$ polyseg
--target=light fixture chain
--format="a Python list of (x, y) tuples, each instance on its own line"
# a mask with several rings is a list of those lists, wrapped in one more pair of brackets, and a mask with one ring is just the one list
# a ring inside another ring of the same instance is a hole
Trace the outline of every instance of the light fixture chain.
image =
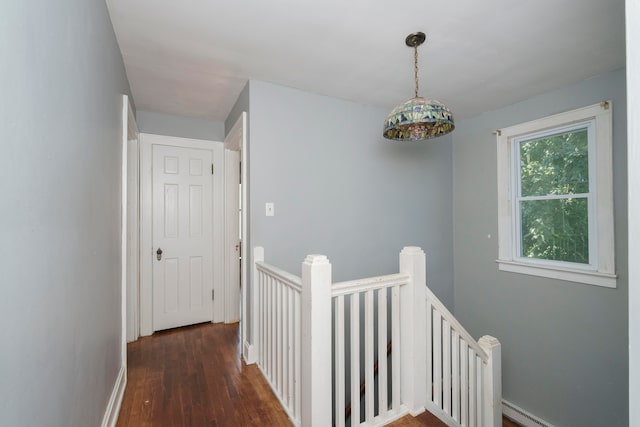
[(418, 95), (419, 84), (418, 75), (418, 55), (417, 46), (414, 46), (414, 67), (415, 87), (415, 96), (417, 99)]

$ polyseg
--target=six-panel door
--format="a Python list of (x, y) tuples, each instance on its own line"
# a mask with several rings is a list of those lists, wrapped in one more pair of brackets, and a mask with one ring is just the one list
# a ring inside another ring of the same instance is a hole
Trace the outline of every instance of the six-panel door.
[(188, 325), (212, 320), (213, 257), (212, 212), (212, 150), (158, 145), (153, 145), (152, 184), (153, 211), (152, 215), (153, 231), (153, 331)]

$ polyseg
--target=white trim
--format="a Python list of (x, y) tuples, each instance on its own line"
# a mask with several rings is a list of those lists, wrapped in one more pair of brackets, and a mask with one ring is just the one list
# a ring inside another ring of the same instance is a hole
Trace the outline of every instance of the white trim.
[(502, 411), (503, 415), (510, 419), (519, 423), (525, 427), (554, 427), (552, 424), (528, 412), (516, 405), (502, 398)]
[(151, 140), (146, 140), (146, 134), (142, 133), (140, 135), (140, 243), (139, 247), (140, 273), (140, 297), (139, 306), (140, 336), (147, 336), (153, 334), (152, 276), (152, 256), (153, 256), (152, 239), (152, 153), (151, 149), (152, 145)]
[[(240, 287), (240, 268), (238, 264), (240, 253), (236, 245), (240, 245), (240, 240), (238, 234), (238, 211), (239, 198), (238, 191), (240, 167), (240, 152), (225, 148), (224, 153), (224, 247), (224, 323), (237, 323), (240, 319), (240, 306), (241, 302)], [(225, 145), (233, 145), (233, 139), (226, 138)]]
[(640, 2), (633, 0), (626, 0), (626, 75), (627, 125), (627, 140), (628, 226), (628, 260), (630, 260), (628, 268), (628, 325), (629, 351), (628, 355), (629, 367), (629, 426), (640, 426), (640, 405), (631, 403), (640, 401), (640, 309), (640, 264), (636, 261), (640, 259), (640, 188), (637, 184), (640, 180), (640, 123), (637, 119), (640, 115), (640, 24)]
[(242, 236), (241, 245), (241, 308), (240, 322), (241, 338), (243, 342), (243, 357), (247, 364), (255, 363), (256, 357), (253, 351), (255, 347), (253, 342), (249, 342), (248, 330), (250, 326), (246, 320), (249, 307), (249, 296), (247, 292), (247, 285), (250, 273), (248, 269), (249, 257), (248, 244), (249, 240), (248, 231), (248, 213), (249, 209), (248, 200), (248, 189), (249, 185), (248, 174), (248, 113), (243, 111), (240, 116), (229, 131), (227, 139), (235, 133), (241, 132), (240, 146), (233, 144), (226, 148), (240, 151), (241, 158), (242, 208), (242, 217), (241, 232)]
[(213, 276), (213, 287), (215, 294), (215, 298), (213, 302), (212, 322), (216, 323), (225, 321), (225, 234), (224, 214), (225, 216), (224, 203), (224, 142), (217, 141), (214, 143), (209, 143), (208, 148), (212, 149), (214, 166), (213, 185), (213, 264), (214, 269)]
[(605, 287), (610, 288), (616, 288), (616, 280), (617, 276), (610, 274), (578, 269), (572, 270), (565, 268), (557, 268), (547, 265), (526, 264), (522, 262), (514, 261), (496, 260), (499, 270), (502, 271), (518, 273), (549, 278)]
[(130, 261), (127, 252), (127, 221), (129, 208), (127, 199), (128, 179), (128, 141), (132, 135), (137, 135), (137, 127), (128, 95), (122, 95), (121, 138), (121, 250), (121, 307), (120, 368), (101, 423), (102, 427), (115, 427), (118, 417), (127, 381), (126, 377), (127, 363), (127, 282), (128, 275), (127, 266)]
[[(498, 266), (500, 270), (588, 284), (612, 288), (616, 287), (614, 244), (612, 149), (612, 104), (610, 100), (600, 103), (508, 127), (497, 132), (498, 226)], [(590, 188), (594, 202), (589, 210), (590, 234), (590, 256), (595, 246), (597, 258), (584, 268), (566, 263), (541, 260), (529, 261), (518, 256), (516, 231), (513, 224), (517, 221), (514, 202), (517, 192), (514, 180), (513, 143), (518, 137), (591, 120), (595, 120), (595, 157), (590, 147), (590, 169), (595, 166), (595, 187)]]
[(129, 103), (127, 95), (122, 95), (121, 128), (122, 133), (121, 138), (121, 217), (120, 221), (121, 227), (121, 366), (126, 366), (126, 312), (127, 272), (127, 165), (128, 143), (128, 123)]
[[(123, 118), (126, 110), (126, 132), (123, 136), (124, 149), (128, 152), (123, 161), (123, 189), (127, 192), (122, 196), (125, 203), (126, 233), (123, 237), (125, 241), (123, 248), (126, 252), (126, 265), (122, 267), (125, 274), (125, 281), (123, 307), (125, 311), (123, 319), (126, 342), (135, 341), (139, 336), (139, 266), (139, 245), (140, 241), (139, 230), (140, 221), (139, 210), (139, 132), (132, 107), (126, 94), (123, 109)], [(136, 197), (132, 204), (128, 201), (131, 195)], [(130, 238), (129, 233), (135, 234)]]
[(255, 346), (251, 344), (246, 340), (244, 340), (243, 347), (243, 351), (242, 355), (244, 359), (246, 364), (251, 364), (256, 362), (257, 356), (255, 352), (256, 350)]
[(108, 403), (102, 420), (101, 427), (115, 427), (117, 422), (127, 382), (126, 373), (126, 367), (122, 365), (117, 377)]

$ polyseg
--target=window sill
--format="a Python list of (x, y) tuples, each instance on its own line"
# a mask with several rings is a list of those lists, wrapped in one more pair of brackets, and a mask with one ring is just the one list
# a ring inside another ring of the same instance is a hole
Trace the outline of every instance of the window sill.
[(594, 271), (584, 270), (567, 269), (548, 266), (528, 264), (520, 262), (503, 260), (497, 260), (499, 270), (548, 278), (568, 281), (610, 288), (616, 288), (616, 283), (617, 275), (613, 274)]

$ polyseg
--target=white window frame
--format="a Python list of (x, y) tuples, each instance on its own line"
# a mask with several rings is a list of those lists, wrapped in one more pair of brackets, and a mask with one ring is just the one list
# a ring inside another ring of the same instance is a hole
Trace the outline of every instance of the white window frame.
[[(569, 281), (612, 288), (616, 288), (614, 242), (613, 191), (612, 155), (612, 101), (605, 101), (600, 103), (505, 128), (497, 132), (498, 200), (499, 251), (497, 263), (499, 270)], [(584, 264), (520, 257), (519, 252), (520, 242), (519, 231), (520, 225), (516, 207), (519, 182), (519, 167), (514, 157), (518, 152), (516, 145), (525, 135), (527, 140), (551, 130), (555, 132), (584, 122), (591, 122), (589, 132), (593, 132), (595, 139), (590, 138), (589, 147), (589, 175), (590, 187), (588, 196), (589, 234), (589, 264)]]

